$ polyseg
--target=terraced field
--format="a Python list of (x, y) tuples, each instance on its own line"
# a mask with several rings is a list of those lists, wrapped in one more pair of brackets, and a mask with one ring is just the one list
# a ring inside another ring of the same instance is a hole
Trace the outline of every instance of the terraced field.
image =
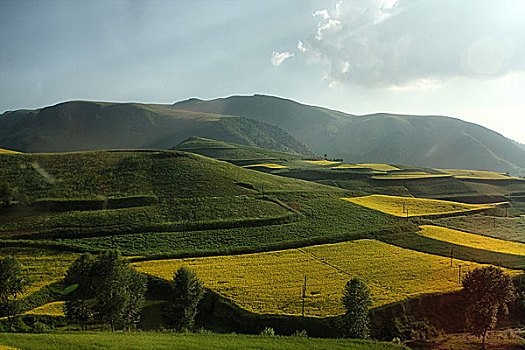
[(518, 217), (494, 217), (476, 214), (475, 215), (462, 216), (436, 219), (432, 221), (437, 225), (473, 233), (478, 233), (486, 236), (525, 243), (525, 215)]
[(525, 260), (525, 244), (521, 243), (503, 240), (465, 232), (442, 227), (430, 225), (422, 225), (419, 233), (423, 236), (459, 245), (497, 252), (518, 255), (523, 255)]
[(476, 170), (447, 169), (435, 169), (441, 172), (448, 174), (460, 179), (477, 179), (496, 180), (517, 179), (519, 178), (511, 177), (503, 173), (494, 172), (490, 171)]
[(485, 209), (493, 208), (503, 203), (479, 204), (467, 204), (449, 201), (420, 198), (405, 197), (381, 195), (370, 195), (361, 197), (343, 198), (341, 199), (372, 209), (388, 214), (400, 217), (408, 217), (425, 216), (449, 214), (474, 211)]
[[(302, 291), (305, 275), (307, 279), (307, 296), (305, 300), (305, 315), (320, 317), (338, 315), (344, 311), (340, 301), (343, 288), (347, 281), (353, 277), (361, 278), (371, 289), (373, 301), (375, 307), (402, 300), (425, 293), (446, 292), (461, 289), (458, 280), (458, 264), (461, 263), (464, 271), (478, 267), (480, 264), (458, 260), (454, 260), (454, 266), (450, 268), (450, 259), (401, 248), (371, 239), (363, 239), (349, 242), (321, 245), (263, 253), (184, 259), (174, 259), (140, 262), (132, 264), (140, 271), (170, 280), (178, 267), (185, 266), (194, 270), (207, 287), (228, 298), (246, 310), (263, 314), (301, 315)], [(519, 271), (506, 270), (514, 275)]]
[(428, 174), (427, 173), (413, 174), (409, 174), (403, 173), (399, 174), (389, 173), (390, 174), (380, 175), (375, 175), (371, 177), (372, 179), (377, 180), (412, 180), (419, 179), (440, 178), (444, 178), (452, 176), (450, 175)]
[(0, 147), (0, 154), (21, 154), (21, 152), (13, 151), (12, 150), (2, 149)]

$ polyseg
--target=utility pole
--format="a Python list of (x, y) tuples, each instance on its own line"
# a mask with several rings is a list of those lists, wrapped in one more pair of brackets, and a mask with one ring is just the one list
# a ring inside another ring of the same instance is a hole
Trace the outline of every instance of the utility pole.
[(462, 265), (460, 263), (459, 266), (459, 282), (457, 283), (461, 284), (461, 269)]
[(450, 265), (452, 268), (453, 264), (453, 248), (451, 248), (450, 255)]
[(305, 314), (305, 299), (306, 295), (307, 281), (307, 277), (305, 273), (304, 279), (304, 283), (302, 293), (302, 315), (304, 318)]
[(406, 219), (408, 222), (409, 218), (409, 211), (407, 207), (406, 212)]
[(403, 202), (403, 213), (405, 213), (406, 206), (406, 202)]

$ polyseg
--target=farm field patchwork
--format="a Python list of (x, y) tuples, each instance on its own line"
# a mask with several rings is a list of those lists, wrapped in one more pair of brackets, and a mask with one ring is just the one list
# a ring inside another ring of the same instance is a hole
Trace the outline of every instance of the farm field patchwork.
[(521, 243), (503, 240), (465, 232), (438, 226), (428, 225), (422, 225), (419, 234), (431, 238), (451, 243), (475, 248), (497, 252), (525, 256), (525, 244)]
[(408, 209), (408, 217), (447, 214), (472, 211), (496, 207), (503, 203), (479, 204), (467, 204), (449, 201), (420, 198), (379, 195), (369, 195), (369, 196), (346, 198), (341, 199), (392, 215), (400, 217), (406, 217)]
[(390, 173), (392, 174), (379, 175), (375, 175), (371, 177), (372, 179), (377, 180), (408, 180), (419, 179), (440, 178), (444, 178), (452, 176), (450, 175), (440, 175), (423, 173), (417, 174), (408, 174), (404, 173), (398, 174)]
[[(265, 314), (301, 315), (302, 301), (301, 297), (305, 274), (307, 279), (305, 306), (305, 316), (325, 317), (342, 314), (344, 310), (340, 301), (344, 284), (353, 277), (361, 278), (371, 289), (374, 307), (387, 304), (425, 293), (446, 292), (461, 289), (458, 279), (458, 263), (462, 264), (464, 272), (482, 265), (476, 263), (454, 260), (454, 266), (450, 268), (450, 259), (397, 247), (373, 239), (364, 239), (349, 242), (312, 246), (303, 248), (251, 254), (182, 259), (170, 259), (139, 262), (132, 264), (139, 271), (170, 280), (179, 267), (184, 266), (194, 270), (207, 287), (232, 301), (248, 311)], [(505, 270), (514, 274), (520, 272)]]
[(14, 151), (6, 149), (1, 149), (0, 147), (0, 154), (23, 154), (20, 152)]
[(357, 165), (363, 168), (370, 168), (377, 171), (385, 171), (400, 170), (400, 169), (394, 166), (388, 164), (376, 163), (361, 163)]
[(0, 248), (0, 256), (13, 256), (20, 261), (23, 268), (29, 275), (29, 279), (32, 283), (24, 295), (29, 295), (50, 284), (62, 278), (69, 267), (80, 254), (74, 253), (60, 252), (35, 248)]

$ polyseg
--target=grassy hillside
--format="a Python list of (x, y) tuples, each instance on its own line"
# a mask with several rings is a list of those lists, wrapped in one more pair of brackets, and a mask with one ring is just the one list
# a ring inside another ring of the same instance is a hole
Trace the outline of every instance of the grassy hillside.
[(366, 162), (410, 164), (429, 167), (507, 171), (517, 174), (525, 174), (525, 151), (523, 147), (499, 134), (478, 125), (447, 117), (437, 116), (416, 116), (381, 113), (361, 116), (347, 114), (275, 97), (256, 95), (254, 96), (235, 96), (207, 101), (192, 99), (174, 104), (174, 109), (216, 113), (242, 116), (271, 123), (282, 128), (310, 147), (317, 154), (340, 158), (353, 162)]
[(408, 225), (402, 221), (360, 206), (343, 203), (339, 198), (346, 194), (343, 190), (300, 180), (277, 177), (197, 155), (175, 151), (155, 152), (99, 151), (95, 152), (34, 155), (0, 156), (0, 180), (10, 184), (16, 189), (18, 204), (0, 211), (0, 237), (15, 244), (17, 240), (24, 240), (33, 245), (65, 246), (83, 250), (96, 250), (119, 247), (125, 254), (178, 254), (265, 250), (280, 246), (301, 246), (314, 242), (340, 240), (362, 237), (385, 229), (389, 230)]
[(214, 114), (172, 110), (158, 106), (130, 103), (104, 103), (81, 101), (72, 101), (36, 110), (22, 110), (4, 113), (0, 117), (0, 147), (21, 150), (25, 152), (59, 152), (108, 149), (168, 148), (193, 135), (197, 135), (254, 146), (308, 155), (308, 150), (305, 146), (281, 129), (263, 122), (251, 119)]
[(407, 349), (404, 346), (381, 342), (341, 339), (322, 339), (299, 337), (281, 337), (240, 335), (202, 334), (144, 333), (119, 333), (87, 332), (77, 333), (49, 334), (0, 334), (0, 344), (18, 348), (30, 350), (73, 349), (132, 349), (141, 350), (154, 349), (158, 350), (167, 349), (259, 349), (291, 349), (296, 350), (305, 349), (338, 349), (353, 350), (376, 349), (380, 350)]

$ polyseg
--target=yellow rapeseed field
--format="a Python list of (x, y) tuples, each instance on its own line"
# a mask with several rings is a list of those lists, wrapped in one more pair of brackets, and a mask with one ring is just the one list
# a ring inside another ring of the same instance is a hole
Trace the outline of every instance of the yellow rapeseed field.
[(266, 163), (262, 164), (255, 164), (242, 166), (246, 168), (253, 167), (264, 167), (272, 169), (279, 169), (286, 168), (288, 167), (279, 164), (271, 163)]
[(379, 175), (375, 175), (371, 177), (372, 179), (381, 180), (394, 180), (415, 179), (439, 178), (447, 177), (451, 177), (451, 175), (439, 175), (423, 173), (419, 173), (421, 174), (391, 174)]
[(521, 255), (525, 256), (525, 244), (516, 242), (493, 238), (452, 229), (430, 225), (422, 225), (419, 233), (423, 236), (447, 242), (465, 246), (497, 252), (510, 254)]
[(468, 178), (475, 179), (502, 180), (507, 179), (517, 179), (519, 178), (509, 176), (505, 174), (496, 172), (479, 170), (473, 170), (451, 169), (436, 169), (436, 170), (452, 175), (457, 178), (470, 179)]
[[(378, 306), (398, 301), (424, 293), (441, 292), (456, 290), (461, 288), (458, 279), (458, 263), (462, 264), (463, 272), (481, 265), (476, 263), (454, 260), (454, 265), (450, 268), (450, 259), (397, 247), (370, 238), (349, 242), (321, 245), (304, 248), (252, 254), (138, 262), (133, 264), (139, 271), (167, 279), (172, 279), (175, 271), (183, 265), (193, 270), (207, 287), (229, 299), (244, 309), (261, 314), (301, 315), (302, 291), (305, 275), (307, 279), (305, 306), (305, 315), (310, 316), (322, 317), (342, 314), (344, 310), (340, 301), (344, 285), (353, 277), (359, 277), (371, 288), (374, 306)], [(514, 275), (520, 272), (511, 271)]]
[(305, 162), (318, 165), (329, 165), (338, 164), (342, 162), (332, 161), (325, 160), (307, 161), (307, 160), (303, 162)]
[(13, 256), (18, 259), (27, 273), (28, 277), (31, 282), (30, 286), (24, 295), (28, 295), (39, 290), (43, 287), (56, 281), (62, 278), (69, 267), (80, 254), (32, 248), (0, 248), (0, 256)]
[(59, 316), (64, 316), (64, 312), (63, 309), (65, 302), (63, 301), (56, 301), (58, 302), (54, 302), (43, 305), (31, 310), (24, 313), (24, 315), (38, 315)]
[(0, 154), (4, 153), (5, 154), (21, 154), (21, 152), (14, 151), (5, 149), (1, 149), (0, 147)]
[(0, 344), (0, 350), (17, 350), (19, 349), (15, 348), (8, 346)]
[(400, 170), (399, 168), (392, 166), (388, 164), (374, 163), (362, 163), (357, 165), (364, 168), (370, 168), (374, 170), (381, 171), (385, 171)]
[(479, 204), (467, 204), (449, 201), (429, 199), (382, 195), (370, 195), (361, 197), (341, 198), (344, 200), (392, 215), (400, 217), (407, 217), (406, 209), (408, 212), (408, 216), (412, 217), (416, 216), (445, 214), (492, 208), (503, 203)]

